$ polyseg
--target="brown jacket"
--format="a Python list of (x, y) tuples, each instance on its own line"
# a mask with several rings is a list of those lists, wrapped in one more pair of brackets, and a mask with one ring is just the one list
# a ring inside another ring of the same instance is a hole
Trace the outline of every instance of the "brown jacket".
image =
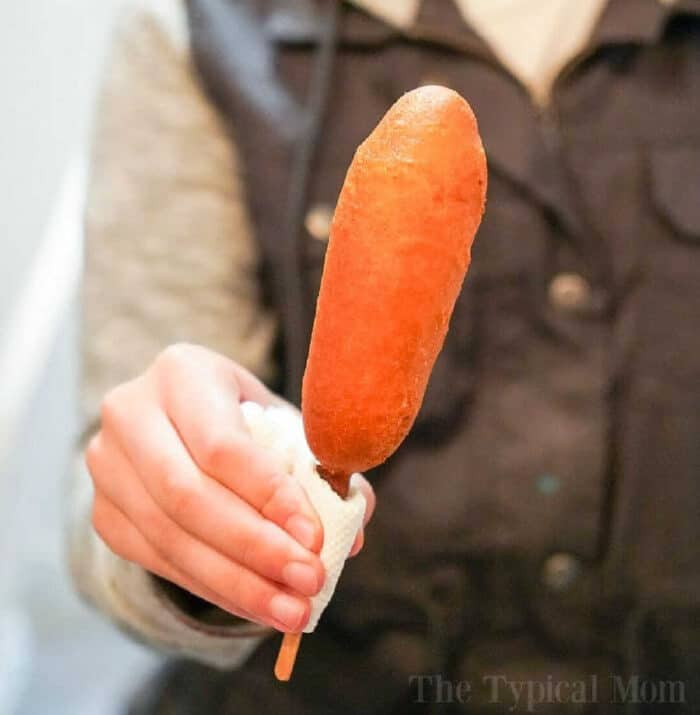
[(309, 12), (314, 4), (293, 0), (190, 0), (189, 19), (198, 71), (209, 96), (234, 130), (245, 176), (251, 221), (261, 256), (263, 298), (280, 320), (282, 338), (277, 347), (289, 395), (297, 388), (325, 245), (315, 238), (310, 208), (333, 205), (353, 149), (395, 97), (429, 77), (462, 91), (476, 109), (490, 162), (489, 208), (475, 248), (473, 264), (415, 431), (397, 456), (373, 476), (381, 503), (362, 557), (349, 565), (320, 632), (308, 641), (291, 687), (272, 686), (268, 673), (275, 643), (264, 644), (234, 676), (182, 664), (143, 704), (143, 711), (205, 712), (406, 713), (418, 695), (408, 687), (411, 674), (435, 673), (472, 683), (471, 711), (493, 703), (484, 673), (545, 683), (549, 677), (568, 682), (599, 674), (606, 688), (589, 710), (615, 712), (610, 674), (683, 681), (687, 703), (700, 703), (697, 675), (700, 670), (698, 515), (700, 511), (698, 468), (700, 373), (695, 326), (700, 318), (700, 7), (692, 0), (665, 6), (655, 0), (611, 0), (588, 49), (561, 74), (547, 110), (539, 111), (474, 33), (456, 21), (450, 4), (426, 1), (418, 24), (409, 31), (397, 31), (356, 10), (343, 7), (340, 19)]

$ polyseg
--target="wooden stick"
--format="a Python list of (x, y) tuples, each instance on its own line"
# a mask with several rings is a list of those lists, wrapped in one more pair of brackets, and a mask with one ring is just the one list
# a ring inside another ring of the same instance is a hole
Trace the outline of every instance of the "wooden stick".
[[(290, 680), (302, 639), (302, 633), (284, 633), (274, 670), (275, 675), (279, 681), (286, 682)], [(334, 472), (319, 465), (317, 469), (320, 476), (329, 483), (332, 488), (343, 500), (348, 497), (351, 475), (347, 474)]]
[(335, 493), (343, 500), (347, 498), (349, 491), (351, 475), (341, 472), (335, 472), (326, 468), (322, 465), (318, 465), (317, 470), (320, 476), (326, 481), (327, 481)]
[(275, 665), (274, 671), (275, 675), (279, 681), (286, 682), (290, 680), (302, 638), (302, 633), (285, 633), (282, 642)]

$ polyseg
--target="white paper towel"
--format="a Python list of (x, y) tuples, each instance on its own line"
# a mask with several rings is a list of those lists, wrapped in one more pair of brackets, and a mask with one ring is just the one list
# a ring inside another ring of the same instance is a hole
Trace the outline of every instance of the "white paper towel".
[(245, 402), (241, 406), (248, 428), (255, 442), (272, 451), (281, 459), (284, 469), (299, 480), (321, 520), (324, 532), (324, 538), (320, 557), (327, 573), (322, 590), (311, 600), (312, 608), (310, 618), (304, 632), (309, 633), (314, 631), (322, 614), (333, 595), (339, 578), (358, 532), (362, 525), (366, 504), (363, 494), (352, 481), (347, 499), (343, 500), (334, 492), (328, 483), (319, 476), (316, 470), (316, 461), (306, 441), (301, 417), (291, 409), (282, 407), (262, 407), (256, 403)]

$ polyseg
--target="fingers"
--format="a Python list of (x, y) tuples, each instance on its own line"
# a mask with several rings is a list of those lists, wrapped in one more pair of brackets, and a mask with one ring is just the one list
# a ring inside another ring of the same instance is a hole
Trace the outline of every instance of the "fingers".
[(242, 619), (264, 625), (263, 621), (258, 621), (252, 614), (244, 611), (188, 576), (164, 560), (139, 531), (124, 515), (121, 511), (99, 492), (96, 492), (93, 505), (93, 524), (97, 533), (113, 552), (122, 558), (137, 563), (148, 571), (172, 582), (192, 593)]
[(365, 526), (371, 519), (374, 513), (376, 506), (376, 496), (373, 488), (364, 476), (358, 473), (351, 476), (351, 485), (357, 486), (365, 498), (366, 505), (363, 522)]
[(357, 486), (365, 498), (366, 505), (363, 520), (363, 527), (358, 533), (351, 549), (349, 556), (354, 557), (361, 551), (364, 545), (364, 528), (372, 517), (376, 506), (376, 497), (373, 489), (364, 476), (358, 473), (353, 475), (351, 479), (351, 484)]
[[(284, 404), (247, 372), (226, 359), (201, 348), (181, 345), (167, 350), (143, 376), (112, 391), (103, 402), (102, 429), (87, 451), (88, 464), (95, 483), (95, 525), (105, 541), (119, 554), (235, 614), (288, 631), (301, 631), (309, 617), (309, 597), (318, 593), (326, 576), (318, 555), (324, 538), (321, 522), (302, 487), (273, 454), (253, 443), (240, 408), (240, 400), (251, 399), (262, 405)], [(362, 476), (352, 477), (366, 499), (365, 523), (371, 517), (375, 503), (374, 491)], [(353, 552), (360, 551), (364, 536), (359, 532)]]
[[(230, 490), (200, 471), (191, 459), (164, 413), (152, 406), (141, 404), (139, 430), (116, 430), (120, 437), (119, 446), (137, 473), (148, 495), (169, 518), (196, 539), (215, 549), (228, 558), (268, 579), (284, 584), (306, 596), (315, 595), (321, 588), (325, 575), (319, 556), (304, 547), (278, 526), (263, 516)], [(130, 409), (130, 395), (122, 394), (119, 415), (112, 414), (111, 420), (124, 420), (126, 414), (136, 414), (136, 409)], [(113, 461), (117, 461), (120, 456), (109, 441), (103, 449), (111, 449)], [(112, 489), (119, 489), (120, 485), (112, 483)], [(140, 398), (136, 391), (134, 399)], [(131, 495), (122, 495), (125, 500)]]
[(133, 467), (117, 446), (107, 445), (97, 437), (88, 450), (88, 465), (94, 480), (96, 493), (113, 504), (137, 530), (151, 548), (138, 550), (137, 537), (132, 533), (126, 536), (120, 535), (114, 525), (103, 521), (95, 524), (103, 539), (115, 551), (187, 589), (232, 612), (247, 614), (256, 621), (262, 622), (284, 631), (295, 632), (302, 629), (308, 620), (310, 604), (308, 599), (238, 563), (229, 559), (208, 545), (194, 538), (164, 513), (143, 486)]
[(270, 406), (290, 406), (285, 400), (271, 391), (250, 372), (235, 362), (217, 353), (196, 345), (182, 343), (172, 345), (162, 352), (154, 363), (156, 370), (162, 374), (188, 372), (195, 368), (199, 372), (206, 370), (217, 377), (217, 382), (226, 382), (239, 397), (239, 401), (253, 401), (265, 407)]
[[(318, 553), (322, 547), (323, 532), (321, 523), (305, 492), (295, 479), (286, 473), (280, 461), (267, 451), (254, 444), (248, 435), (238, 401), (247, 388), (236, 383), (242, 373), (232, 380), (230, 374), (222, 378), (226, 368), (213, 361), (204, 362), (177, 355), (169, 359), (167, 370), (163, 369), (159, 377), (159, 390), (164, 409), (199, 469), (235, 493), (257, 511), (287, 532), (306, 548)], [(255, 381), (258, 386), (253, 390), (257, 393), (267, 389)], [(248, 381), (255, 379), (248, 375)]]

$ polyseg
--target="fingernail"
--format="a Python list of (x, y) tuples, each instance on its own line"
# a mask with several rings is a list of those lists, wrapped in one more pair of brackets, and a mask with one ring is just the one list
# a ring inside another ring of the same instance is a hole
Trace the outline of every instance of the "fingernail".
[(286, 524), (286, 531), (303, 546), (309, 550), (313, 550), (316, 540), (316, 527), (307, 517), (297, 514), (289, 518)]
[(296, 630), (302, 627), (302, 620), (306, 613), (306, 609), (304, 605), (296, 599), (284, 593), (278, 593), (271, 598), (269, 604), (269, 612), (273, 619), (284, 625), (291, 630)]
[(282, 575), (285, 583), (293, 589), (306, 596), (314, 596), (318, 591), (320, 586), (318, 576), (316, 571), (311, 565), (299, 562), (291, 562), (283, 568)]
[(361, 530), (358, 534), (351, 550), (350, 555), (352, 557), (356, 556), (362, 549), (364, 545), (364, 530)]

